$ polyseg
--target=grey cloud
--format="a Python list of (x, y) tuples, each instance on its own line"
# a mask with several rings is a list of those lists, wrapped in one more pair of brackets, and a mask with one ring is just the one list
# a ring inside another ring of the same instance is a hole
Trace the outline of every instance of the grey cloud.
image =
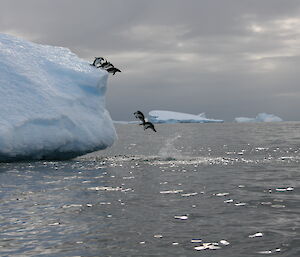
[[(0, 30), (5, 33), (11, 33), (39, 43), (64, 46), (69, 48), (81, 57), (92, 61), (93, 56), (102, 55), (108, 58), (121, 69), (122, 73), (110, 78), (107, 99), (107, 105), (114, 119), (119, 120), (127, 120), (133, 118), (131, 113), (137, 109), (148, 111), (152, 109), (164, 109), (194, 113), (206, 112), (209, 117), (230, 120), (237, 116), (253, 116), (262, 111), (276, 114), (286, 120), (299, 120), (298, 111), (300, 104), (296, 96), (300, 96), (298, 87), (299, 75), (297, 69), (300, 63), (300, 36), (298, 32), (300, 5), (298, 0), (283, 1), (279, 0), (229, 0), (225, 1), (215, 0), (178, 0), (148, 1), (144, 0), (108, 1), (91, 0), (87, 1), (71, 0), (58, 1), (48, 0), (30, 0), (24, 1), (0, 0)], [(282, 26), (292, 18), (288, 26)]]

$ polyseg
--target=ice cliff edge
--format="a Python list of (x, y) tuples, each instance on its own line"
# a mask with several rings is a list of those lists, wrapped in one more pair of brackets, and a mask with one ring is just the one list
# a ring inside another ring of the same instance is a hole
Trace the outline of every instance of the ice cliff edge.
[(82, 60), (66, 48), (41, 45), (30, 42), (4, 34), (0, 34), (0, 161), (7, 161), (49, 159), (66, 159), (111, 146), (116, 138), (116, 132), (109, 114), (105, 107), (105, 95), (107, 84), (108, 72), (90, 66), (88, 62)]

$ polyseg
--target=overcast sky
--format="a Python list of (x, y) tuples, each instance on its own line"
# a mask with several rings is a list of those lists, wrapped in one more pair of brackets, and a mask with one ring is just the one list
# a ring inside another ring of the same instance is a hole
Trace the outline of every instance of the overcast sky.
[(286, 120), (300, 120), (300, 0), (292, 0), (108, 0), (28, 0), (24, 1), (10, 0), (0, 0), (0, 32), (18, 36), (39, 43), (68, 47), (80, 57), (90, 61), (96, 56), (104, 56), (123, 72), (110, 77), (106, 101), (113, 120), (134, 120), (132, 113), (137, 110), (147, 112), (151, 110), (165, 110), (185, 112), (196, 114), (205, 112), (208, 117), (230, 121), (239, 116), (253, 117), (261, 111), (277, 115)]

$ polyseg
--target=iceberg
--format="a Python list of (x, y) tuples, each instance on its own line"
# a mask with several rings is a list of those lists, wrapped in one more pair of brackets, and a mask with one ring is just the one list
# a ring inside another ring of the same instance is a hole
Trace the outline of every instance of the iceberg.
[(196, 115), (178, 112), (159, 110), (154, 110), (149, 112), (149, 121), (153, 122), (154, 123), (221, 123), (225, 121), (221, 120), (215, 119), (207, 119), (205, 113), (203, 113)]
[(236, 117), (235, 120), (236, 122), (241, 123), (258, 122), (279, 122), (284, 121), (281, 118), (272, 114), (263, 113), (259, 113), (255, 118), (241, 117)]
[(108, 75), (107, 71), (97, 69), (78, 57), (67, 48), (36, 44), (28, 41), (4, 34), (0, 34), (0, 161), (36, 160), (43, 159), (69, 159), (90, 152), (103, 149), (112, 145), (117, 137), (113, 123), (109, 114), (105, 107), (105, 97)]

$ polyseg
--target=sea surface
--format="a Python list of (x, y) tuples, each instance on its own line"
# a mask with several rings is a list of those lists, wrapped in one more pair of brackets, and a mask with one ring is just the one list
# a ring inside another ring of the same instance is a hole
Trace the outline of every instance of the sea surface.
[(238, 124), (234, 123), (212, 124), (164, 124), (156, 125), (158, 133), (148, 130), (144, 131), (141, 126), (135, 124), (125, 125), (117, 125), (118, 140), (113, 147), (68, 161), (50, 161), (7, 163), (0, 163), (0, 256), (117, 256), (163, 256), (212, 256), (233, 257), (256, 256), (300, 256), (300, 123), (285, 123), (274, 123)]

